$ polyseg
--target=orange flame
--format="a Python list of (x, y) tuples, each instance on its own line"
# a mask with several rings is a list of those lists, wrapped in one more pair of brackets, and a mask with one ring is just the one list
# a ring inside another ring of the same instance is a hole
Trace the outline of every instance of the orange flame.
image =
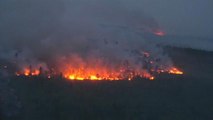
[[(135, 71), (127, 72), (123, 69), (115, 70), (110, 70), (109, 68), (105, 67), (101, 67), (99, 68), (70, 68), (63, 71), (63, 77), (70, 80), (77, 80), (81, 81), (86, 80), (123, 80), (125, 79), (130, 80), (134, 79), (134, 77), (138, 76), (142, 78), (146, 78), (150, 80), (154, 80), (156, 78), (147, 72), (142, 70), (140, 71)], [(26, 68), (22, 71), (24, 72), (17, 72), (16, 75), (18, 76), (22, 75), (27, 76), (37, 76), (41, 73), (40, 72), (39, 70), (31, 70)], [(174, 67), (170, 68), (172, 69), (166, 70), (161, 70), (155, 71), (160, 74), (161, 73), (167, 72), (170, 74), (175, 74), (180, 75), (184, 74), (182, 71)], [(47, 75), (47, 78), (50, 79), (51, 77), (51, 75)]]
[[(132, 72), (128, 73), (126, 73), (126, 75), (124, 70), (109, 70), (111, 69), (104, 67), (100, 67), (102, 68), (82, 68), (80, 69), (76, 68), (78, 69), (73, 68), (75, 69), (70, 69), (66, 71), (64, 71), (64, 77), (69, 79), (72, 80), (117, 80), (126, 79), (130, 80), (133, 79), (134, 76)], [(148, 78), (152, 75), (146, 74), (142, 74), (141, 72), (141, 76), (143, 75), (144, 77)]]
[(23, 71), (17, 72), (16, 73), (17, 76), (23, 75), (26, 76), (37, 76), (41, 73), (40, 72), (38, 69), (32, 70), (31, 70), (28, 68), (24, 68)]
[[(180, 75), (184, 73), (176, 67), (161, 69), (154, 70), (156, 69), (152, 68), (149, 70), (145, 70), (139, 67), (133, 67), (128, 63), (126, 64), (120, 63), (112, 65), (110, 64), (104, 63), (104, 61), (99, 59), (91, 59), (88, 61), (83, 60), (82, 58), (76, 56), (72, 58), (67, 61), (69, 62), (59, 62), (59, 64), (57, 68), (55, 68), (59, 70), (54, 70), (53, 68), (49, 71), (45, 74), (49, 80), (53, 76), (58, 74), (56, 73), (61, 73), (62, 77), (63, 77), (70, 80), (77, 80), (81, 81), (86, 80), (131, 80), (137, 77), (145, 78), (150, 80), (154, 80), (155, 76), (152, 75), (154, 74), (167, 73), (172, 74), (176, 74)], [(16, 75), (18, 76), (22, 75), (27, 76), (37, 76), (41, 74), (43, 75), (43, 73), (41, 67), (38, 69), (32, 69), (32, 67), (28, 67), (30, 68), (24, 68), (21, 72), (17, 72)], [(144, 57), (148, 57), (151, 55), (147, 52), (143, 52)], [(154, 61), (149, 61), (150, 65), (154, 63)], [(50, 71), (55, 71), (53, 72), (55, 73), (51, 72)]]
[[(96, 66), (95, 68), (91, 67), (87, 68), (86, 67), (76, 68), (70, 68), (68, 67), (62, 71), (63, 77), (70, 80), (81, 80), (79, 81), (86, 80), (123, 80), (128, 79), (126, 80), (131, 80), (135, 77), (138, 76), (144, 78), (151, 79), (149, 80), (153, 80), (156, 78), (149, 73), (143, 70), (139, 71), (139, 70), (132, 71), (128, 71), (124, 69), (121, 68), (117, 69), (114, 70), (106, 67), (98, 67)], [(25, 76), (36, 76), (40, 75), (40, 71), (36, 69), (35, 70), (31, 70), (27, 68), (23, 68), (25, 69), (21, 72), (16, 72), (16, 76), (24, 75)], [(51, 77), (51, 75), (48, 74), (47, 77), (49, 80)]]
[(174, 67), (170, 69), (169, 72), (171, 74), (175, 74), (180, 75), (184, 74), (183, 71), (180, 70)]

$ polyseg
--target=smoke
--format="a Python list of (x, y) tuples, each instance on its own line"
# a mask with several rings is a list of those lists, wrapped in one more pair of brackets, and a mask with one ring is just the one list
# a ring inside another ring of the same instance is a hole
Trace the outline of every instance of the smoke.
[(64, 62), (79, 60), (83, 64), (85, 64), (93, 58), (103, 59), (105, 65), (109, 65), (110, 64), (114, 66), (123, 61), (127, 61), (135, 67), (144, 67), (144, 57), (142, 52), (149, 52), (153, 60), (158, 61), (159, 62), (155, 66), (159, 64), (163, 66), (171, 66), (171, 62), (160, 46), (157, 46), (157, 42), (143, 37), (143, 33), (149, 33), (160, 28), (154, 18), (138, 10), (128, 8), (120, 1), (114, 1), (94, 0), (90, 1), (82, 0), (63, 1), (49, 0), (44, 1), (24, 0), (19, 1), (11, 0), (1, 1), (0, 11), (4, 11), (0, 15), (0, 33), (1, 39), (0, 44), (0, 58), (16, 63), (20, 67), (31, 65), (37, 68), (41, 66), (47, 69)]
[(200, 50), (207, 51), (213, 51), (213, 43), (212, 39), (203, 37), (197, 37), (181, 36), (176, 36), (172, 35), (170, 36), (166, 36), (161, 39), (162, 44), (168, 45), (169, 46), (173, 46), (183, 48), (188, 48)]

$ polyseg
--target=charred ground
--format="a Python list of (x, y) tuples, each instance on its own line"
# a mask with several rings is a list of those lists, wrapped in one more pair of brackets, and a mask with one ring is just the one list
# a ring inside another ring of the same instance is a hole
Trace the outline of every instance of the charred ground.
[[(76, 120), (85, 120), (83, 119), (92, 120), (131, 120), (129, 119), (138, 120), (178, 120), (182, 119), (193, 120), (200, 120), (202, 119), (209, 120), (213, 119), (212, 110), (213, 112), (213, 97), (212, 93), (213, 89), (213, 72), (212, 70), (213, 52), (209, 52), (190, 49), (165, 47), (165, 49), (174, 61), (175, 65), (183, 69), (185, 74), (182, 76), (177, 76), (165, 74), (158, 76), (156, 80), (152, 81), (138, 78), (132, 81), (69, 81), (58, 78), (52, 78), (50, 81), (41, 77), (8, 77), (10, 78), (1, 77), (1, 80), (8, 79), (7, 86), (5, 89), (12, 89), (17, 99), (11, 98), (15, 101), (20, 101), (21, 107), (10, 107), (15, 106), (20, 102), (8, 104), (6, 107), (2, 102), (0, 106), (3, 115), (0, 119), (7, 120)], [(19, 111), (11, 115), (5, 115), (4, 111), (9, 105), (10, 111)], [(1, 94), (1, 98), (6, 97)]]

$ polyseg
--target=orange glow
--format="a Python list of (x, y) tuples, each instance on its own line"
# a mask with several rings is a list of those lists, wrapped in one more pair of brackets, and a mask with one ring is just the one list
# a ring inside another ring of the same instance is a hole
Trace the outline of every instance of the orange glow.
[(33, 70), (35, 71), (31, 72), (32, 76), (36, 76), (40, 74), (40, 71), (38, 70)]
[(30, 73), (30, 69), (25, 68), (24, 70), (24, 74), (25, 76), (29, 76), (31, 72)]
[[(130, 81), (137, 77), (144, 78), (151, 80), (155, 80), (155, 76), (154, 75), (163, 73), (176, 74), (182, 74), (184, 73), (180, 70), (174, 67), (170, 68), (159, 69), (152, 67), (146, 69), (141, 67), (132, 65), (128, 62), (122, 62), (110, 63), (104, 62), (104, 60), (99, 59), (95, 59), (83, 60), (81, 57), (75, 56), (67, 60), (59, 61), (55, 68), (51, 68), (51, 69), (41, 73), (42, 69), (41, 67), (33, 68), (31, 67), (27, 68), (27, 67), (22, 70), (18, 72), (16, 72), (16, 76), (24, 75), (25, 76), (37, 76), (41, 74), (44, 75), (49, 79), (55, 76), (55, 75), (59, 75), (69, 80), (80, 80), (78, 81), (89, 80), (95, 81), (102, 80), (108, 80), (112, 81), (115, 80), (130, 80)], [(151, 55), (147, 52), (143, 52), (144, 57), (148, 57)], [(156, 62), (151, 60), (146, 64), (153, 64)]]
[(24, 70), (17, 72), (16, 71), (16, 76), (24, 75), (25, 76), (38, 76), (40, 73), (40, 71), (36, 69), (37, 70), (31, 70), (28, 68), (24, 68)]
[(150, 76), (150, 80), (154, 80), (156, 78), (152, 76), (151, 78)]
[(65, 69), (64, 73), (64, 77), (71, 80), (118, 80), (122, 78), (123, 77), (118, 77), (121, 76), (121, 72), (120, 74), (119, 72), (115, 74), (116, 73), (111, 73), (109, 69), (108, 71), (107, 68), (87, 68), (75, 69), (71, 69), (70, 67), (70, 69), (66, 71)]
[[(85, 68), (87, 67), (75, 68), (71, 68), (67, 67), (62, 73), (64, 78), (71, 80), (77, 80), (81, 81), (86, 80), (126, 80), (131, 80), (138, 76), (142, 78), (146, 78), (150, 80), (155, 80), (155, 77), (148, 72), (143, 70), (135, 70), (130, 71), (126, 70), (121, 67), (117, 69), (111, 69), (106, 67), (98, 67), (96, 66), (95, 68), (91, 67)], [(39, 70), (31, 70), (26, 68), (22, 71), (24, 72), (16, 72), (16, 76), (24, 75), (25, 76), (37, 76), (41, 73), (40, 72)], [(178, 69), (174, 67), (170, 68), (172, 69), (166, 70), (158, 70), (155, 72), (159, 74), (162, 73), (177, 74), (179, 75), (184, 74), (183, 72)], [(51, 75), (47, 75), (47, 78), (50, 79), (51, 77)], [(151, 71), (154, 72), (154, 70)]]
[(66, 78), (70, 80), (126, 80), (130, 80), (134, 79), (135, 76), (139, 76), (143, 78), (152, 79), (154, 79), (151, 74), (144, 70), (134, 69), (130, 69), (128, 65), (122, 65), (122, 63), (119, 64), (114, 66), (110, 65), (104, 64), (102, 60), (92, 60), (88, 62), (83, 61), (84, 60), (77, 60), (71, 61), (77, 63), (75, 64), (67, 64), (63, 63), (60, 71), (63, 73), (64, 78)]
[[(119, 72), (115, 74), (108, 72), (110, 73), (105, 72), (107, 73), (100, 74), (95, 74), (95, 73), (93, 74), (89, 72), (85, 72), (81, 71), (82, 72), (74, 73), (68, 73), (63, 76), (66, 78), (72, 80), (123, 80), (125, 79), (132, 80), (136, 75), (132, 75), (126, 76), (122, 75), (125, 73), (119, 73)], [(143, 78), (148, 78), (146, 79), (154, 80), (154, 77), (152, 76), (148, 73), (142, 73), (137, 75), (138, 76), (139, 76)], [(96, 72), (98, 73), (98, 71)]]
[(169, 72), (171, 74), (175, 74), (182, 75), (183, 73), (183, 72), (174, 67), (170, 69)]

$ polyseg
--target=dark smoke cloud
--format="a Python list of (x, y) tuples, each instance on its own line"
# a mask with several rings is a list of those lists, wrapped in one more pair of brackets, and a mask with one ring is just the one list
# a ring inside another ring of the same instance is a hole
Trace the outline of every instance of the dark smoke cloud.
[[(161, 58), (167, 64), (171, 65), (171, 62), (167, 56), (163, 53), (162, 49), (156, 46), (160, 41), (154, 41), (143, 37), (144, 33), (148, 33), (161, 28), (153, 15), (145, 13), (143, 9), (136, 6), (136, 3), (141, 4), (141, 2), (133, 1), (135, 2), (116, 0), (89, 0), (91, 1), (83, 0), (26, 0), (2, 0), (0, 3), (0, 33), (1, 39), (0, 44), (0, 57), (6, 59), (17, 59), (18, 63), (29, 64), (35, 63), (38, 64), (46, 64), (44, 66), (50, 66), (46, 63), (55, 63), (56, 58), (68, 58), (73, 55), (76, 54), (85, 60), (95, 56), (96, 57), (104, 58), (110, 61), (128, 60), (130, 61), (137, 62), (137, 57), (133, 57), (133, 51), (138, 50), (149, 51), (156, 59)], [(163, 43), (167, 45), (167, 42)]]
[(204, 50), (213, 51), (213, 33), (212, 35), (213, 27), (213, 17), (212, 13), (213, 9), (212, 4), (213, 6), (213, 1), (211, 0), (130, 0), (124, 0), (128, 8), (140, 10), (143, 9), (144, 12), (154, 17), (167, 33), (168, 35), (172, 35), (173, 36), (168, 39), (164, 39), (165, 43), (170, 45), (184, 47), (190, 47), (196, 49), (200, 49)]
[[(13, 48), (22, 51), (22, 49), (27, 49), (31, 51), (34, 55), (41, 54), (49, 55), (51, 53), (49, 51), (54, 54), (62, 52), (71, 51), (79, 52), (86, 51), (91, 47), (95, 47), (100, 40), (101, 39), (107, 39), (103, 37), (108, 36), (110, 41), (115, 41), (116, 38), (113, 36), (109, 36), (113, 31), (125, 29), (130, 30), (136, 30), (145, 29), (150, 30), (158, 27), (157, 23), (152, 17), (144, 15), (144, 13), (139, 11), (133, 11), (124, 7), (122, 3), (118, 1), (100, 1), (94, 0), (89, 2), (84, 0), (66, 1), (47, 0), (43, 1), (23, 0), (19, 1), (11, 0), (2, 1), (1, 8), (1, 49), (5, 50)], [(111, 33), (107, 33), (105, 29), (110, 29), (107, 31)], [(130, 42), (134, 44), (136, 43)]]
[[(182, 1), (184, 0), (177, 1), (165, 0), (161, 1), (155, 0), (121, 0), (93, 0), (89, 1), (83, 0), (44, 0), (46, 1), (38, 0), (0, 0), (0, 33), (1, 39), (0, 43), (3, 48), (1, 49), (11, 48), (11, 46), (17, 49), (22, 49), (23, 46), (35, 49), (39, 46), (42, 47), (44, 39), (49, 39), (50, 37), (58, 34), (60, 40), (55, 40), (58, 44), (62, 44), (66, 49), (66, 39), (70, 40), (73, 35), (78, 36), (77, 34), (91, 34), (91, 31), (97, 31), (97, 25), (106, 24), (109, 26), (125, 27), (136, 30), (141, 29), (149, 31), (156, 28), (163, 27), (169, 34), (180, 35), (213, 37), (211, 32), (213, 29), (212, 22), (213, 18), (211, 14), (212, 8), (212, 1), (208, 0), (202, 1), (198, 0), (192, 1), (193, 0)], [(195, 44), (196, 48), (199, 48), (200, 43), (190, 39), (185, 42), (182, 39), (181, 44)], [(200, 47), (207, 45), (205, 41)], [(54, 49), (53, 45), (51, 49)], [(158, 25), (159, 22), (161, 26)]]

